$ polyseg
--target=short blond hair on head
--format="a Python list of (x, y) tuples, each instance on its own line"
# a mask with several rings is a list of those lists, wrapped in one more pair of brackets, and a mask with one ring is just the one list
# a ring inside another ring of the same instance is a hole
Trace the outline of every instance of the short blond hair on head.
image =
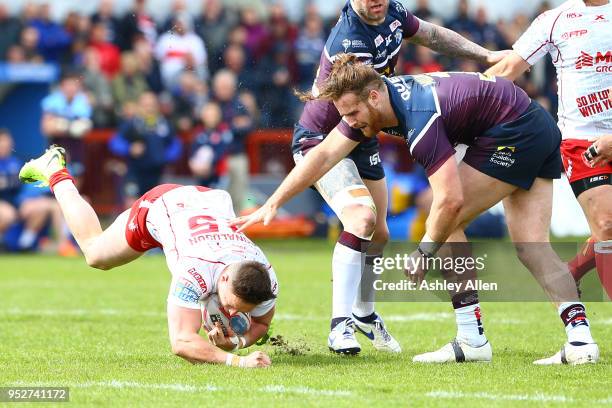
[(363, 100), (367, 99), (369, 92), (373, 89), (382, 89), (384, 83), (379, 73), (374, 70), (370, 65), (362, 62), (353, 54), (338, 54), (335, 58), (328, 78), (319, 88), (318, 92), (315, 95), (312, 91), (303, 93), (296, 92), (296, 94), (302, 101), (317, 100), (337, 100), (343, 95), (347, 93), (353, 93), (359, 96)]

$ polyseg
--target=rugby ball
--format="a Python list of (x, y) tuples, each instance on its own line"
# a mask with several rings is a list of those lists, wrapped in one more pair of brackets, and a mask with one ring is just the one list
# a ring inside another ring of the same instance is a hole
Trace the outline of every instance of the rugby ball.
[(203, 327), (207, 331), (212, 330), (215, 326), (216, 321), (220, 323), (224, 334), (228, 335), (227, 327), (231, 327), (236, 335), (242, 335), (247, 332), (250, 326), (251, 322), (250, 314), (246, 313), (238, 312), (232, 315), (227, 312), (220, 303), (217, 294), (212, 294), (201, 306)]

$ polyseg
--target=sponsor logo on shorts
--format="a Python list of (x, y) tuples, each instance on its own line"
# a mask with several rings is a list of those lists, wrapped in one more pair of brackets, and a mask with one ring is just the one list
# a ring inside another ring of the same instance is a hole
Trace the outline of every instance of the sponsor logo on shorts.
[(511, 156), (515, 153), (516, 147), (514, 146), (499, 146), (490, 159), (491, 163), (498, 165), (502, 167), (509, 168), (515, 163), (516, 159)]
[(589, 179), (589, 183), (593, 183), (603, 181), (608, 180), (608, 175), (600, 175), (592, 177)]
[(571, 179), (572, 174), (573, 170), (573, 163), (571, 159), (568, 159), (568, 166), (566, 172), (566, 176), (567, 174), (568, 179)]
[(370, 166), (375, 166), (382, 162), (381, 161), (381, 160), (379, 152), (377, 152), (372, 155), (369, 156)]

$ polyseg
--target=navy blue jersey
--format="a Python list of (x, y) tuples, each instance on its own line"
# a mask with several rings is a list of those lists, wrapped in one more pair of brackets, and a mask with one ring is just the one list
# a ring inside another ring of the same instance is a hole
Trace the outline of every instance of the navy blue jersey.
[[(320, 59), (320, 64), (313, 91), (316, 95), (316, 87), (321, 85), (328, 77), (337, 54), (349, 53), (357, 56), (360, 60), (372, 65), (378, 72), (388, 76), (393, 74), (403, 39), (413, 36), (417, 32), (419, 25), (419, 20), (406, 10), (399, 1), (391, 0), (384, 23), (377, 25), (370, 25), (363, 22), (351, 6), (349, 0), (345, 5), (338, 21), (330, 34)], [(306, 129), (323, 134), (327, 134), (339, 123), (341, 118), (337, 110), (331, 101), (316, 100), (307, 102), (299, 122)], [(355, 130), (356, 135), (361, 133)]]
[[(500, 124), (513, 121), (526, 111), (531, 101), (524, 91), (506, 79), (486, 76), (480, 73), (449, 73), (441, 72), (413, 76), (409, 75), (390, 78), (384, 78), (389, 94), (392, 107), (399, 122), (398, 127), (382, 129), (387, 133), (405, 138), (413, 159), (423, 166), (430, 176), (454, 153), (454, 146), (460, 143), (472, 145), (476, 138), (483, 136), (486, 131)], [(363, 141), (363, 136), (352, 140)], [(348, 127), (344, 121), (342, 127)]]

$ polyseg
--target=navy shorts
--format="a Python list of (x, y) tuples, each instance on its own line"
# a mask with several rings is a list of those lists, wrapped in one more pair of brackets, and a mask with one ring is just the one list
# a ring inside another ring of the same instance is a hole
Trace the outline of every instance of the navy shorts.
[[(377, 138), (371, 138), (367, 141), (361, 142), (347, 157), (354, 162), (362, 179), (373, 180), (378, 180), (383, 179), (385, 175), (380, 156), (379, 149), (379, 143)], [(294, 128), (292, 147), (292, 154), (301, 153), (305, 155), (309, 150), (321, 142), (326, 135), (307, 129), (298, 123)]]
[(481, 137), (477, 137), (469, 147), (463, 161), (478, 170), (492, 177), (527, 190), (531, 187), (536, 178), (556, 179), (561, 177), (562, 163), (560, 154), (561, 134), (552, 116), (536, 102), (532, 101), (526, 111), (516, 120), (498, 125), (486, 131)]

